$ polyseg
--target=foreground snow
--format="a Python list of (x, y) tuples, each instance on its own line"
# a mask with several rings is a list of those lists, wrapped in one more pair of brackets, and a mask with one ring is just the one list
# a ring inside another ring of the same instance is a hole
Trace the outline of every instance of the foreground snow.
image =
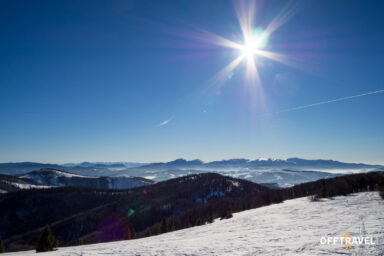
[[(320, 202), (310, 202), (305, 198), (290, 200), (283, 203), (251, 210), (235, 214), (232, 219), (222, 221), (218, 220), (211, 224), (142, 239), (109, 243), (62, 248), (57, 251), (43, 254), (56, 256), (61, 255), (193, 255), (326, 255), (334, 254), (369, 255), (384, 255), (384, 202), (376, 193), (369, 192), (337, 197), (330, 199), (326, 199)], [(348, 232), (353, 236), (372, 236), (376, 245), (355, 246), (351, 249), (344, 249), (342, 245), (320, 245), (321, 236), (334, 236), (341, 237)], [(10, 255), (36, 255), (33, 251), (15, 253)]]

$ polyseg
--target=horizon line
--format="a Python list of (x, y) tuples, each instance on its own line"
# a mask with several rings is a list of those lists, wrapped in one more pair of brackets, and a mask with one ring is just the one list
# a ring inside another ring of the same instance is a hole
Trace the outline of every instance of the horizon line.
[(184, 160), (188, 162), (194, 161), (198, 160), (205, 164), (208, 163), (221, 161), (238, 160), (243, 160), (254, 161), (259, 160), (263, 161), (272, 160), (279, 160), (286, 161), (289, 159), (294, 159), (294, 158), (303, 160), (314, 161), (333, 161), (348, 164), (356, 164), (375, 165), (384, 166), (384, 163), (362, 162), (356, 162), (337, 160), (333, 159), (319, 158), (303, 158), (295, 156), (296, 157), (280, 158), (267, 158), (263, 157), (253, 158), (244, 158), (238, 157), (232, 158), (228, 158), (217, 160), (213, 160), (205, 161), (198, 158), (191, 158), (187, 159), (182, 157), (174, 158), (174, 160), (152, 161), (147, 161), (143, 162), (137, 161), (80, 161), (56, 162), (34, 161), (12, 161), (0, 162), (0, 164), (9, 164), (26, 163), (30, 163), (58, 165), (64, 165), (73, 164), (75, 165), (84, 163), (101, 164), (127, 163), (136, 164), (141, 164), (166, 163), (173, 162), (177, 160)]

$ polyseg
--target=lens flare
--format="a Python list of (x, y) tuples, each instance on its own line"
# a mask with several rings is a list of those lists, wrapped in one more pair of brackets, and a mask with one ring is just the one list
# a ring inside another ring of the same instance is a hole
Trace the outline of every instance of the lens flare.
[(129, 209), (128, 216), (128, 217), (132, 216), (135, 212), (133, 209)]
[(131, 224), (125, 216), (120, 213), (113, 213), (102, 218), (98, 225), (97, 231), (95, 233), (95, 240), (99, 242), (107, 242), (123, 240), (129, 239), (131, 238), (133, 229)]

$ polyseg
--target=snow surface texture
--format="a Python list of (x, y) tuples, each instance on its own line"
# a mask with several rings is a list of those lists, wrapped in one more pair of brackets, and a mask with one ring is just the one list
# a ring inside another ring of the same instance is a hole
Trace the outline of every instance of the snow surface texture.
[[(57, 251), (41, 254), (54, 256), (65, 255), (77, 256), (98, 255), (334, 255), (338, 254), (351, 255), (384, 255), (384, 202), (374, 191), (322, 200), (318, 202), (309, 202), (307, 198), (301, 198), (287, 201), (283, 203), (246, 211), (234, 214), (233, 218), (226, 220), (215, 220), (214, 223), (141, 239), (100, 244), (61, 248)], [(321, 236), (334, 236), (341, 237), (348, 232), (353, 236), (372, 236), (376, 245), (355, 246), (351, 249), (346, 249), (341, 245), (320, 245)], [(36, 255), (34, 251), (9, 254), (12, 255)]]
[[(49, 172), (50, 172), (52, 176), (60, 177), (65, 177), (69, 178), (74, 177), (91, 178), (99, 178), (97, 177), (91, 176), (87, 176), (79, 175), (67, 172), (65, 172), (58, 170), (53, 169), (49, 169), (48, 173)], [(42, 175), (37, 172), (35, 173), (28, 173), (25, 175), (19, 177), (23, 178), (27, 178), (34, 179), (36, 175), (37, 176)]]
[[(35, 188), (40, 189), (47, 188), (51, 188), (51, 186), (40, 185), (36, 185), (25, 183), (21, 183), (15, 182), (3, 181), (6, 183), (13, 186), (18, 188), (19, 189), (30, 189)], [(8, 191), (3, 192), (5, 193)]]

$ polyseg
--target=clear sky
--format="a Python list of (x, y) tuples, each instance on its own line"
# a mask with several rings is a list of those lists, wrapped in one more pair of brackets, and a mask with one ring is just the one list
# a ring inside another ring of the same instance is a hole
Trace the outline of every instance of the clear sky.
[[(256, 1), (253, 10), (248, 2), (211, 0), (138, 1), (74, 0), (57, 1), (3, 0), (0, 4), (0, 162), (19, 161), (54, 162), (58, 163), (88, 161), (134, 161), (141, 162), (166, 161), (181, 157), (188, 159), (216, 160), (241, 157), (254, 159), (260, 157), (284, 158), (291, 157), (332, 159), (351, 162), (384, 163), (384, 93), (380, 92), (350, 99), (341, 98), (384, 90), (384, 21), (383, 16), (384, 2), (359, 0), (299, 1), (288, 4), (284, 1)], [(247, 59), (242, 60), (237, 67), (218, 79), (216, 74), (244, 51), (220, 45), (219, 36), (243, 45), (242, 31), (238, 21), (239, 13), (254, 15), (253, 27), (264, 31), (277, 20), (280, 26), (271, 33), (262, 49), (278, 56), (274, 59), (253, 54), (256, 69), (260, 80), (249, 79)], [(300, 107), (330, 101), (324, 104)]]

